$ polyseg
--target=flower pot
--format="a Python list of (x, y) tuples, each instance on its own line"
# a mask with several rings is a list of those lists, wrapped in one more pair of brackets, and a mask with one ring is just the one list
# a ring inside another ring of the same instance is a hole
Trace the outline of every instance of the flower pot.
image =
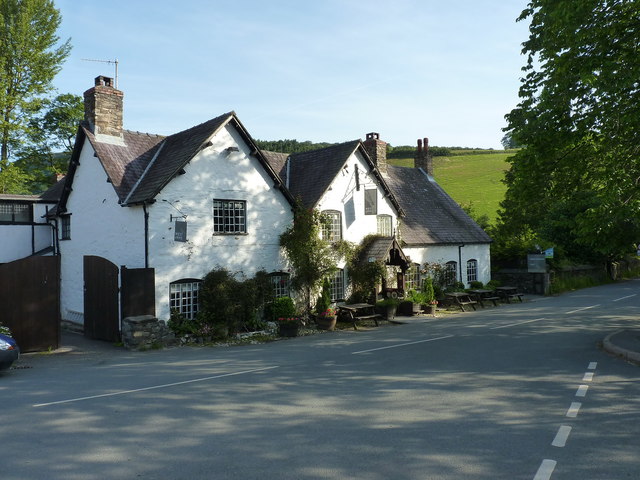
[(282, 322), (278, 323), (278, 330), (279, 336), (284, 337), (294, 337), (298, 336), (299, 330), (299, 325), (297, 321), (292, 321), (290, 322)]
[(429, 305), (425, 305), (425, 313), (431, 315), (435, 315), (436, 309), (437, 304), (427, 304)]
[(396, 314), (397, 309), (397, 305), (387, 305), (384, 311), (386, 321), (390, 321), (394, 319)]
[(336, 324), (337, 318), (336, 316), (316, 316), (316, 324), (318, 329), (325, 330), (334, 330)]

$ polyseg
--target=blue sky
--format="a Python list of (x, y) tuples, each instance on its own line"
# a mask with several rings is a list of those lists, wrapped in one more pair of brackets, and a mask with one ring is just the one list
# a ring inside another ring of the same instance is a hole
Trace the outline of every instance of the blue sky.
[(61, 39), (71, 38), (72, 52), (54, 82), (60, 93), (82, 94), (99, 74), (114, 76), (114, 66), (82, 59), (119, 60), (119, 88), (125, 95), (124, 125), (130, 130), (169, 135), (234, 109), (253, 138), (265, 140), (288, 139), (335, 142), (364, 138), (367, 132), (375, 132), (392, 145), (415, 145), (417, 138), (429, 137), (431, 145), (500, 148), (505, 115), (519, 102), (517, 93), (525, 59), (519, 52), (528, 35), (528, 23), (514, 21), (527, 4), (526, 0), (311, 0), (181, 0), (54, 0), (64, 19), (59, 32)]

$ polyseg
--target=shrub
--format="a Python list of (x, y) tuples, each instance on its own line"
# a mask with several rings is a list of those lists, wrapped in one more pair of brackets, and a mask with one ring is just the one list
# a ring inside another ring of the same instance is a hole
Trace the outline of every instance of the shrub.
[(484, 286), (482, 282), (478, 281), (471, 281), (470, 284), (470, 288), (473, 289), (480, 289), (484, 288)]
[(275, 321), (280, 318), (285, 318), (292, 317), (296, 316), (296, 311), (295, 306), (293, 300), (289, 297), (280, 297), (273, 300), (269, 306), (268, 311), (268, 319)]
[(329, 280), (325, 278), (322, 285), (322, 291), (316, 302), (315, 309), (316, 314), (320, 314), (326, 312), (329, 307), (331, 303), (330, 284)]

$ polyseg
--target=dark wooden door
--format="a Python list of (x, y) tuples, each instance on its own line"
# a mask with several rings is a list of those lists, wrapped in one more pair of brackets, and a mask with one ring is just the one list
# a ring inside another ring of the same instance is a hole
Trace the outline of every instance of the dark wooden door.
[(131, 316), (150, 315), (155, 316), (155, 270), (152, 268), (137, 268), (131, 269), (121, 266), (121, 318), (124, 319)]
[(58, 348), (60, 340), (60, 306), (59, 302), (60, 280), (60, 256), (34, 256), (0, 265), (0, 304), (2, 308), (0, 314), (0, 320), (5, 326), (9, 327), (22, 352), (44, 351)]
[(84, 335), (89, 338), (113, 342), (120, 341), (119, 294), (119, 270), (116, 265), (104, 258), (97, 256), (84, 256)]

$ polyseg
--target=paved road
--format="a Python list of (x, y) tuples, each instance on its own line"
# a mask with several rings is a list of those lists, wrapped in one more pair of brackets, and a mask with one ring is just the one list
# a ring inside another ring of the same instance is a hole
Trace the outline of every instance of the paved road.
[(25, 356), (21, 363), (27, 367), (0, 376), (2, 480), (193, 479), (438, 479), (581, 480), (638, 478), (640, 470), (640, 369), (598, 349), (598, 342), (614, 330), (637, 325), (640, 308), (640, 281), (632, 281), (524, 303), (487, 309), (397, 326), (384, 326), (368, 331), (344, 331), (253, 346), (222, 348), (183, 348), (149, 352), (127, 352), (107, 346), (89, 353)]

